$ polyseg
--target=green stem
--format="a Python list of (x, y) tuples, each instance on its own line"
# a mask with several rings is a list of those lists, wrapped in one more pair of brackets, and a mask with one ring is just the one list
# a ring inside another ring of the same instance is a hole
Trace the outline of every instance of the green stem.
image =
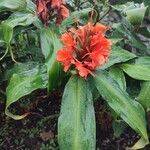
[(110, 6), (107, 11), (106, 11), (102, 17), (100, 17), (98, 21), (100, 21), (110, 12), (112, 8)]
[(8, 48), (7, 48), (4, 54), (0, 59), (0, 61), (6, 56), (9, 50)]
[(15, 63), (19, 63), (15, 60), (14, 55), (15, 54), (13, 54), (11, 45), (9, 44), (8, 48), (11, 56), (13, 62), (14, 61)]

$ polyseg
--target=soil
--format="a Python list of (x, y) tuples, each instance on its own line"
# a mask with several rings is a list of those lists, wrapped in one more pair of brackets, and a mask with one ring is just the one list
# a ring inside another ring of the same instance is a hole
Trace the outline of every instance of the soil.
[[(4, 112), (5, 104), (0, 100), (0, 115), (1, 113), (0, 120), (0, 150), (59, 150), (57, 139), (57, 120), (59, 115), (62, 91), (53, 91), (48, 97), (45, 90), (42, 91), (38, 91), (33, 94), (34, 100), (30, 101), (30, 105), (23, 109), (20, 103), (16, 103), (13, 107), (13, 111), (17, 109), (17, 113), (28, 112), (33, 112), (29, 116), (21, 120), (17, 121), (10, 118), (5, 115)], [(103, 100), (97, 100), (95, 104), (96, 120), (96, 124), (97, 150), (124, 150), (128, 148), (126, 147), (131, 147), (140, 137), (128, 126), (124, 131), (118, 138), (114, 137), (112, 125), (113, 121), (111, 114), (107, 108), (107, 106)], [(149, 146), (144, 150), (150, 150)], [(26, 100), (23, 100), (23, 104), (24, 102)]]

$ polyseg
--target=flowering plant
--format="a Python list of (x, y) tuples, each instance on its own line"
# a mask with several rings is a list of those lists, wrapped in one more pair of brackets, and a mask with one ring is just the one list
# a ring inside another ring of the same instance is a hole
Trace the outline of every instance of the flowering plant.
[[(19, 100), (28, 95), (30, 95), (29, 99), (32, 99), (31, 93), (38, 89), (47, 89), (48, 93), (52, 92), (53, 90), (64, 89), (62, 98), (60, 114), (58, 120), (58, 141), (60, 150), (96, 150), (96, 122), (95, 117), (94, 102), (102, 99), (106, 101), (111, 112), (115, 123), (123, 120), (140, 135), (140, 141), (132, 148), (141, 148), (149, 143), (147, 128), (147, 124), (145, 115), (150, 107), (149, 96), (150, 78), (150, 71), (149, 69), (150, 63), (148, 43), (144, 43), (139, 37), (149, 38), (147, 26), (141, 26), (148, 7), (147, 1), (132, 3), (118, 2), (116, 6), (113, 2), (93, 0), (84, 1), (44, 0), (37, 0), (33, 2), (30, 0), (13, 0), (13, 4), (8, 0), (1, 0), (0, 3), (0, 37), (0, 45), (1, 49), (0, 54), (0, 96), (6, 97), (6, 103), (5, 114), (14, 119), (19, 120), (33, 113), (27, 109), (23, 115), (15, 115), (16, 109), (11, 113), (12, 104), (18, 101), (22, 104)], [(133, 87), (138, 91), (135, 96), (130, 80), (141, 84), (141, 88)], [(110, 15), (114, 13), (114, 18)], [(140, 10), (140, 15), (137, 14)]]

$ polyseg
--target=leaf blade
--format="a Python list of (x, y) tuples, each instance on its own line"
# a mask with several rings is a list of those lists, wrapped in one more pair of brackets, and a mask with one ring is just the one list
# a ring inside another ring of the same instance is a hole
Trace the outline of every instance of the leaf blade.
[(56, 60), (56, 55), (57, 49), (58, 51), (61, 47), (62, 46), (60, 41), (57, 36), (52, 30), (53, 29), (46, 28), (48, 29), (42, 28), (44, 29), (41, 29), (40, 37), (41, 41), (41, 46), (42, 52), (45, 57), (45, 63), (47, 67), (47, 71), (49, 76), (48, 89), (48, 91), (52, 90), (58, 83), (59, 82), (61, 77), (62, 77), (62, 68), (60, 64)]
[(150, 57), (139, 57), (137, 60), (136, 58), (134, 63), (130, 63), (129, 65), (129, 63), (120, 65), (121, 69), (123, 69), (123, 71), (133, 78), (139, 80), (149, 81), (150, 79)]
[(125, 62), (136, 57), (136, 55), (127, 51), (128, 50), (125, 50), (122, 48), (118, 46), (113, 45), (112, 47), (112, 51), (109, 57), (109, 58), (108, 62), (101, 67), (101, 69), (105, 69), (113, 65), (118, 63)]
[(61, 150), (78, 150), (76, 149), (83, 150), (94, 150), (96, 141), (95, 136), (95, 119), (94, 110), (91, 93), (87, 86), (87, 82), (83, 79), (76, 77), (78, 76), (73, 76), (69, 81), (66, 86), (62, 100), (61, 113), (58, 122), (58, 136), (60, 147)]
[(141, 86), (141, 90), (137, 98), (137, 99), (147, 111), (150, 109), (150, 82), (143, 82)]
[(147, 140), (148, 140), (147, 132), (146, 130), (146, 126), (145, 113), (143, 108), (138, 102), (131, 100), (127, 93), (125, 91), (121, 90), (119, 86), (110, 76), (106, 71), (97, 71), (94, 80), (94, 82), (99, 92), (105, 99), (108, 103), (110, 107), (116, 111), (116, 113), (120, 115), (122, 119), (126, 121), (132, 128)]
[(109, 72), (111, 76), (119, 85), (122, 90), (126, 91), (126, 80), (123, 72), (120, 68), (113, 66), (115, 67), (111, 67)]
[(28, 115), (28, 113), (21, 115), (17, 115), (13, 114), (8, 110), (10, 106), (24, 96), (28, 95), (29, 94), (33, 91), (37, 89), (41, 89), (46, 88), (47, 84), (47, 75), (42, 71), (43, 69), (42, 67), (40, 71), (40, 69), (39, 66), (34, 66), (36, 67), (32, 69), (24, 72), (24, 74), (13, 74), (13, 75), (10, 80), (8, 87), (7, 85), (6, 94), (7, 97), (6, 102), (6, 106), (5, 111), (6, 115), (7, 115), (12, 118), (16, 120), (22, 119), (23, 118)]
[(24, 0), (10, 0), (12, 1), (8, 0), (1, 0), (0, 3), (0, 12), (3, 11), (9, 10), (13, 11), (22, 9), (26, 7), (26, 1)]

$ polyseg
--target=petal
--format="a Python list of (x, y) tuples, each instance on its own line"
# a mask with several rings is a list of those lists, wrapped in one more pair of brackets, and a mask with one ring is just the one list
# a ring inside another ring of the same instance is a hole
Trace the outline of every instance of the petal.
[(69, 60), (68, 62), (63, 63), (64, 67), (64, 71), (67, 72), (71, 64)]
[(101, 37), (96, 35), (92, 37), (91, 40), (91, 48), (89, 48), (93, 50), (92, 51), (100, 50), (105, 49), (103, 50), (107, 49), (110, 49), (111, 44), (112, 45), (111, 41), (102, 36)]
[(67, 32), (65, 33), (61, 36), (61, 39), (65, 46), (68, 47), (74, 46), (75, 42), (74, 44), (74, 40), (71, 34), (72, 33)]
[(41, 0), (37, 0), (36, 2), (37, 8), (37, 13), (39, 14), (40, 13), (45, 9), (46, 5), (45, 1)]
[(60, 15), (64, 17), (68, 17), (69, 15), (69, 10), (63, 5), (61, 5)]
[(110, 51), (108, 50), (99, 50), (95, 51), (90, 54), (90, 59), (91, 57), (93, 64), (94, 62), (96, 66), (97, 65), (96, 67), (103, 65), (108, 59), (108, 57), (110, 53)]
[(110, 55), (111, 51), (109, 50), (101, 49), (103, 50), (100, 50), (101, 55), (105, 56), (106, 58), (106, 56)]
[(51, 8), (60, 8), (62, 2), (60, 1), (62, 0), (51, 0)]
[(110, 47), (112, 44), (112, 42), (104, 37), (105, 38), (103, 38), (100, 40), (101, 44), (104, 49), (109, 48), (110, 48)]
[(93, 29), (93, 32), (103, 32), (107, 31), (108, 28), (105, 26), (99, 23), (96, 23), (96, 24)]
[(100, 66), (104, 64), (105, 62), (105, 57), (103, 55), (99, 55), (98, 60)]
[(98, 64), (99, 63), (93, 61), (91, 62), (84, 62), (84, 63), (87, 67), (88, 68), (91, 70), (95, 70), (97, 68)]
[(64, 66), (64, 71), (66, 72), (69, 68), (71, 64), (71, 62), (73, 58), (73, 56), (72, 51), (64, 49), (60, 49), (62, 50), (57, 51), (56, 59), (57, 61), (62, 63)]
[(77, 69), (80, 76), (80, 77), (84, 77), (86, 79), (88, 75), (89, 74), (93, 75), (93, 73), (88, 69), (84, 67), (82, 63), (80, 63), (76, 62), (75, 64), (76, 68)]
[(57, 55), (56, 60), (60, 62), (61, 62), (69, 60), (71, 60), (73, 56), (72, 51), (63, 49), (62, 49), (58, 51), (57, 50), (57, 54), (56, 57)]
[(102, 34), (96, 34), (90, 37), (90, 42), (91, 46), (93, 46), (98, 43), (100, 43), (100, 40), (105, 36)]

